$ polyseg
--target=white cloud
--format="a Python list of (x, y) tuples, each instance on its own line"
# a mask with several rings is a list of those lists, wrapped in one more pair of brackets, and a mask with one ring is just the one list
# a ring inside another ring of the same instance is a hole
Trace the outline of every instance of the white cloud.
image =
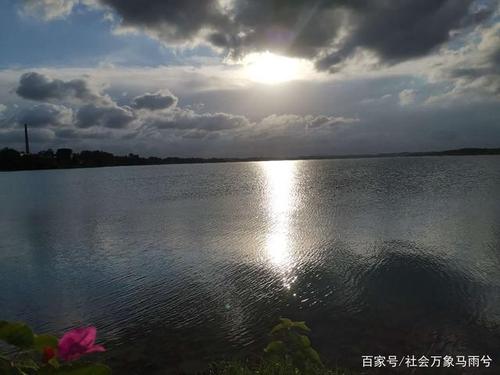
[(414, 104), (416, 100), (416, 94), (417, 94), (416, 90), (410, 89), (405, 89), (400, 92), (398, 96), (400, 105), (406, 106), (409, 105)]
[(35, 17), (47, 21), (51, 21), (57, 19), (65, 18), (69, 16), (77, 5), (83, 5), (89, 7), (102, 9), (103, 7), (99, 4), (99, 0), (23, 0), (23, 6), (21, 9), (21, 14), (26, 16)]
[(44, 20), (48, 21), (59, 18), (63, 18), (69, 15), (72, 11), (75, 5), (79, 3), (79, 0), (24, 0), (23, 14), (31, 16), (35, 16)]

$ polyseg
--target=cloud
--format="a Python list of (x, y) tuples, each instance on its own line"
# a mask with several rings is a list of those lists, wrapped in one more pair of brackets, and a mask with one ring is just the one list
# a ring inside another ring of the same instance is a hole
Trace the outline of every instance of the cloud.
[(17, 115), (16, 118), (17, 123), (22, 124), (29, 124), (30, 127), (40, 127), (59, 126), (70, 125), (73, 121), (73, 110), (62, 105), (57, 105), (45, 103), (21, 110)]
[(318, 67), (325, 69), (335, 69), (360, 49), (367, 49), (374, 52), (382, 62), (391, 64), (427, 55), (436, 48), (449, 41), (453, 31), (482, 21), (493, 12), (493, 8), (480, 9), (480, 17), (471, 7), (473, 0), (458, 1), (454, 0), (393, 0), (391, 1), (355, 1), (351, 3), (350, 21), (353, 25), (354, 30), (341, 39), (332, 52), (328, 53), (318, 61)]
[[(498, 104), (487, 100), (477, 101), (450, 102), (447, 106), (425, 105), (424, 98), (457, 79), (444, 74), (441, 69), (448, 73), (455, 67), (477, 66), (478, 61), (490, 61), (494, 54), (493, 31), (483, 27), (478, 32), (476, 43), (488, 40), (481, 47), (483, 58), (479, 59), (479, 46), (468, 45), (470, 55), (465, 50), (445, 51), (440, 55), (398, 71), (407, 75), (394, 74), (367, 79), (332, 78), (328, 81), (296, 82), (264, 88), (258, 85), (236, 89), (224, 87), (207, 91), (203, 85), (187, 90), (185, 83), (192, 75), (189, 70), (169, 73), (164, 68), (141, 71), (124, 68), (111, 70), (67, 68), (55, 70), (45, 69), (43, 73), (69, 83), (75, 76), (89, 82), (89, 87), (106, 87), (106, 94), (94, 89), (96, 95), (107, 98), (107, 102), (57, 99), (39, 103), (70, 108), (74, 116), (66, 120), (56, 120), (50, 125), (33, 126), (33, 130), (43, 130), (44, 140), (33, 144), (34, 150), (50, 147), (70, 147), (76, 149), (100, 149), (116, 153), (134, 152), (143, 155), (170, 156), (290, 156), (347, 153), (414, 151), (466, 147), (498, 147), (499, 131), (496, 120), (500, 115)], [(168, 92), (164, 82), (168, 82), (171, 95), (176, 97), (180, 90), (185, 89), (179, 96), (183, 105), (154, 110), (133, 108), (133, 98)], [(8, 72), (0, 72), (0, 101), (9, 105), (9, 114), (16, 112), (16, 103), (9, 92), (23, 72), (12, 70)], [(23, 138), (18, 126), (6, 127), (2, 125), (0, 131), (5, 145), (22, 149)], [(400, 93), (405, 90), (416, 91), (419, 105), (406, 107), (398, 106)], [(19, 112), (25, 111), (29, 103), (18, 98)], [(436, 73), (433, 83), (428, 82), (431, 78), (420, 72)], [(421, 74), (418, 79), (407, 71)], [(126, 98), (121, 95), (125, 91), (130, 94)], [(14, 132), (8, 138), (6, 130)], [(457, 59), (453, 63), (452, 52)]]
[(65, 140), (72, 140), (76, 141), (84, 139), (87, 140), (114, 139), (115, 137), (112, 131), (107, 130), (105, 131), (102, 130), (88, 129), (63, 128), (65, 129), (55, 129), (54, 133), (56, 137)]
[(118, 129), (126, 128), (135, 119), (135, 115), (131, 108), (127, 107), (122, 107), (115, 105), (110, 105), (102, 106), (94, 104), (87, 104), (78, 109), (76, 116), (76, 121), (75, 125), (80, 128), (98, 127)]
[[(495, 0), (488, 2), (473, 0), (354, 0), (350, 1), (342, 0), (251, 0), (151, 0), (146, 3), (135, 0), (86, 0), (87, 6), (99, 6), (115, 13), (120, 21), (118, 28), (121, 32), (132, 31), (144, 32), (171, 46), (208, 44), (227, 52), (230, 56), (237, 57), (250, 53), (269, 50), (273, 52), (314, 60), (319, 69), (337, 71), (362, 51), (368, 51), (376, 56), (381, 63), (392, 64), (425, 56), (451, 39), (456, 32), (484, 22), (494, 13)], [(45, 0), (40, 2), (29, 1), (25, 4), (29, 8), (38, 7), (47, 9), (43, 13), (46, 18), (69, 14), (77, 0)]]
[(466, 83), (473, 86), (477, 84), (495, 95), (500, 96), (500, 24), (497, 24), (484, 30), (481, 36), (481, 41), (477, 46), (477, 54), (470, 55), (468, 63), (457, 67), (451, 70), (451, 75), (455, 78), (460, 78), (466, 81)]
[(68, 16), (72, 12), (73, 8), (80, 0), (24, 0), (24, 5), (23, 10), (24, 14), (32, 16), (36, 16), (43, 19), (47, 21)]
[(464, 46), (457, 50), (447, 50), (428, 72), (431, 82), (444, 84), (448, 89), (443, 92), (433, 95), (426, 101), (430, 104), (441, 103), (459, 100), (500, 100), (500, 23), (496, 23), (488, 27), (483, 27), (470, 36)]
[(140, 96), (135, 97), (132, 101), (132, 105), (131, 106), (135, 109), (145, 109), (153, 111), (176, 107), (178, 100), (179, 99), (168, 91), (159, 91), (155, 93), (147, 93)]
[[(125, 106), (120, 106), (107, 95), (102, 94), (91, 86), (88, 79), (75, 79), (69, 80), (53, 79), (45, 75), (35, 72), (29, 72), (21, 75), (16, 92), (22, 98), (48, 103), (36, 106), (24, 113), (23, 121), (34, 125), (39, 124), (58, 126), (61, 122), (58, 116), (58, 110), (66, 106), (49, 104), (50, 102), (69, 103), (75, 107), (75, 118), (74, 125), (79, 128), (101, 127), (105, 128), (124, 129), (134, 120), (136, 116), (132, 108)], [(152, 99), (145, 95), (137, 98), (137, 104), (152, 104)], [(156, 98), (156, 106), (162, 98)], [(65, 121), (69, 124), (74, 121)]]
[[(423, 56), (450, 39), (450, 31), (483, 21), (493, 11), (489, 8), (472, 9), (473, 0), (421, 0), (347, 1), (333, 0), (312, 2), (308, 0), (289, 1), (283, 0), (235, 0), (226, 8), (220, 7), (216, 1), (167, 1), (155, 0), (146, 7), (133, 0), (102, 0), (122, 17), (124, 25), (146, 30), (165, 42), (189, 41), (204, 39), (213, 45), (228, 50), (232, 55), (237, 56), (256, 51), (270, 50), (288, 55), (309, 58), (317, 61), (317, 67), (321, 69), (331, 69), (340, 65), (356, 54), (361, 49), (366, 49), (375, 53), (383, 63), (393, 63)], [(186, 23), (192, 13), (193, 21)], [(193, 7), (193, 2), (202, 5)]]
[(361, 121), (356, 117), (351, 118), (347, 117), (321, 116), (308, 116), (307, 119), (309, 122), (307, 126), (311, 128), (324, 127), (331, 127), (339, 125), (355, 123)]
[(90, 86), (87, 80), (81, 79), (74, 79), (69, 81), (65, 81), (58, 79), (52, 79), (46, 75), (35, 72), (30, 72), (22, 74), (16, 92), (21, 98), (37, 101), (69, 101), (73, 100), (84, 101), (96, 101), (105, 99)]
[(222, 27), (227, 24), (229, 20), (223, 13), (222, 8), (217, 0), (183, 0), (151, 1), (146, 5), (142, 2), (130, 0), (102, 0), (101, 4), (107, 6), (117, 12), (122, 19), (122, 29), (139, 27), (153, 36), (173, 44), (180, 43), (184, 43), (198, 39), (203, 30), (212, 28), (216, 29)]
[(290, 114), (280, 114), (282, 115), (273, 114), (262, 119), (257, 125), (257, 129), (278, 134), (282, 131), (287, 132), (294, 130), (302, 132), (308, 130), (325, 129), (344, 124), (351, 124), (361, 121), (357, 118), (353, 118), (318, 115), (320, 116), (306, 115), (305, 116)]
[(191, 129), (196, 129), (208, 132), (226, 130), (230, 130), (244, 127), (250, 124), (249, 120), (244, 116), (228, 114), (229, 113), (205, 113), (199, 114), (190, 109), (184, 108), (171, 112), (144, 118), (143, 122), (148, 126), (159, 129), (178, 129), (182, 130)]
[(400, 105), (405, 106), (412, 104), (416, 101), (416, 94), (417, 94), (416, 90), (412, 89), (405, 89), (400, 92), (398, 96)]
[[(19, 128), (9, 129), (0, 129), (0, 137), (4, 143), (8, 143), (10, 147), (16, 147), (16, 146), (20, 149), (24, 149), (24, 130)], [(55, 141), (54, 133), (50, 129), (44, 128), (34, 128), (30, 130), (29, 136), (31, 144), (46, 144)]]

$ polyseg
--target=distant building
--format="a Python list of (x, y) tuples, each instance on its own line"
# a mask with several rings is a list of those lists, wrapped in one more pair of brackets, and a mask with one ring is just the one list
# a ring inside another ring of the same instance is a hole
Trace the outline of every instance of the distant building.
[(55, 157), (55, 154), (53, 150), (49, 148), (48, 150), (38, 152), (38, 155), (45, 158), (52, 159)]

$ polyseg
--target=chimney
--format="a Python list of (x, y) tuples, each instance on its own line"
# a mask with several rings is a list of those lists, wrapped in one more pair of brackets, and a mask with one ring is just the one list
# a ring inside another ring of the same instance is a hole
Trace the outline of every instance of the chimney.
[(29, 145), (28, 133), (28, 129), (27, 124), (24, 124), (25, 136), (25, 152), (26, 154), (30, 154)]

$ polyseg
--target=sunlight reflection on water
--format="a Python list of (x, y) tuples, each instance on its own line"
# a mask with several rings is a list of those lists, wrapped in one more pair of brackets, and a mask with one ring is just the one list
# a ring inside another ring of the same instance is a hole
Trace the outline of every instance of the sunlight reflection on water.
[(266, 239), (265, 250), (265, 256), (274, 269), (282, 274), (284, 285), (289, 289), (294, 279), (293, 270), (295, 263), (291, 241), (291, 217), (295, 208), (297, 203), (296, 182), (297, 161), (275, 161), (259, 164), (265, 173), (266, 181), (266, 189), (268, 205), (268, 214), (270, 223)]

